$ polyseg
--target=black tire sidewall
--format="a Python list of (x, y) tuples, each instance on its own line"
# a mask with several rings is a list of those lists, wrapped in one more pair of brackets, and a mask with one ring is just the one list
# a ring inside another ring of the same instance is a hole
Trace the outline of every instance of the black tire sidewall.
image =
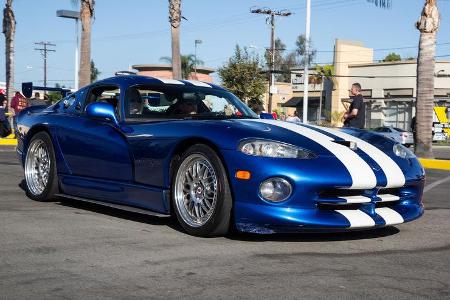
[[(224, 235), (228, 232), (231, 217), (232, 199), (227, 174), (222, 162), (214, 150), (208, 146), (201, 144), (192, 145), (187, 151), (184, 152), (176, 165), (175, 172), (173, 172), (171, 193), (172, 205), (174, 211), (179, 223), (187, 233), (196, 236), (208, 237)], [(208, 221), (202, 227), (193, 227), (184, 222), (179, 212), (175, 202), (174, 189), (176, 182), (176, 178), (180, 167), (184, 160), (192, 154), (200, 154), (207, 158), (213, 167), (217, 175), (217, 199), (216, 206), (212, 215)]]
[[(25, 188), (27, 196), (32, 199), (38, 201), (49, 201), (53, 199), (58, 191), (58, 183), (56, 162), (54, 149), (53, 144), (51, 138), (48, 133), (44, 132), (39, 132), (34, 135), (31, 139), (28, 145), (27, 150), (26, 156), (28, 156), (28, 152), (30, 147), (34, 141), (39, 140), (44, 142), (49, 152), (50, 164), (50, 172), (48, 181), (47, 185), (44, 190), (40, 195), (35, 195), (30, 191), (26, 182), (25, 181)], [(24, 176), (25, 180), (26, 181), (26, 176)], [(24, 175), (25, 173), (25, 167), (24, 169)]]

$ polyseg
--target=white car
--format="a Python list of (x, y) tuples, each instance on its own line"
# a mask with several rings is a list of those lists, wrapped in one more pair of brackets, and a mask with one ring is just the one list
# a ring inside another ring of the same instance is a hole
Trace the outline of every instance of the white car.
[(394, 140), (408, 147), (414, 144), (414, 139), (413, 134), (412, 132), (408, 132), (402, 129), (398, 128), (383, 126), (384, 127), (379, 127), (373, 130), (376, 132)]

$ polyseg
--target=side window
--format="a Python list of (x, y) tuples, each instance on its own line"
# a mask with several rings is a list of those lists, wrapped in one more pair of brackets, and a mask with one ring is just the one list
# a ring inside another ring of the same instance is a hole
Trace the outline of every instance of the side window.
[(119, 112), (120, 89), (118, 86), (113, 86), (110, 85), (106, 86), (96, 86), (91, 89), (88, 94), (86, 98), (83, 111), (86, 107), (86, 106), (92, 103), (97, 102), (103, 102), (111, 104), (114, 108), (117, 116), (119, 116), (118, 112)]
[(125, 119), (138, 119), (161, 118), (167, 118), (176, 103), (180, 102), (180, 94), (177, 92), (161, 91), (151, 87), (139, 86), (130, 86), (125, 93)]

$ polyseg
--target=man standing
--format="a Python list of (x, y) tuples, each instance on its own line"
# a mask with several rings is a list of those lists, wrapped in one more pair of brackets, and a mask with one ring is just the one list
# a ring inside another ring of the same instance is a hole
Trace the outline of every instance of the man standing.
[(363, 129), (365, 125), (365, 107), (364, 100), (361, 93), (361, 85), (358, 83), (354, 83), (351, 88), (351, 92), (353, 100), (348, 110), (343, 117), (344, 127), (352, 127), (356, 128)]

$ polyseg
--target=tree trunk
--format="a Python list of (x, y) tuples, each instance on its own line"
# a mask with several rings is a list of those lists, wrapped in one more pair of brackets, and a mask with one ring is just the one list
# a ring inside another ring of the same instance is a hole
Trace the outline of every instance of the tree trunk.
[(417, 64), (417, 84), (416, 117), (416, 132), (415, 151), (417, 156), (427, 158), (433, 158), (432, 143), (432, 131), (434, 103), (435, 63), (436, 37), (436, 33), (439, 27), (440, 19), (439, 13), (434, 0), (427, 0), (424, 7), (420, 19), (415, 25), (420, 32), (419, 50)]
[(3, 24), (3, 32), (5, 36), (5, 59), (6, 67), (5, 65), (6, 77), (6, 97), (8, 101), (8, 106), (10, 106), (11, 99), (14, 95), (14, 39), (16, 27), (16, 23), (14, 14), (12, 8), (12, 4), (13, 0), (7, 0), (5, 6), (3, 13), (4, 13)]
[(81, 0), (80, 16), (82, 28), (81, 40), (80, 51), (80, 57), (79, 80), (79, 86), (80, 88), (89, 84), (90, 84), (91, 70), (90, 62), (91, 58), (90, 51), (91, 53), (91, 19), (93, 15), (94, 9), (95, 0)]
[(181, 0), (169, 0), (169, 19), (171, 26), (171, 37), (172, 59), (172, 75), (174, 79), (182, 79), (181, 63), (180, 52), (180, 34), (181, 12)]
[(417, 132), (416, 145), (416, 155), (420, 157), (433, 157), (432, 146), (432, 128), (433, 120), (434, 98), (435, 51), (436, 33), (425, 33), (421, 32), (420, 37), (417, 72), (417, 90), (416, 113), (416, 128)]

